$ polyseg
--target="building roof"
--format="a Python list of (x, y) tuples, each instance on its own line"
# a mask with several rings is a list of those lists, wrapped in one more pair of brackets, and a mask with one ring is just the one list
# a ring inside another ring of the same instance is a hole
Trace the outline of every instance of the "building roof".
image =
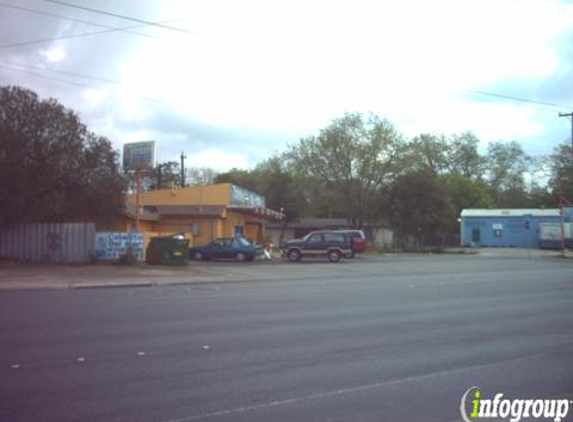
[(162, 216), (167, 215), (175, 216), (186, 215), (215, 216), (221, 216), (224, 211), (227, 207), (224, 205), (157, 205), (153, 206)]
[(521, 217), (525, 216), (548, 217), (560, 216), (560, 209), (464, 209), (461, 213), (461, 217)]
[[(158, 221), (160, 217), (158, 211), (155, 207), (143, 206), (139, 217), (141, 220), (152, 221)], [(126, 201), (122, 210), (124, 215), (131, 218), (135, 219), (135, 205)]]

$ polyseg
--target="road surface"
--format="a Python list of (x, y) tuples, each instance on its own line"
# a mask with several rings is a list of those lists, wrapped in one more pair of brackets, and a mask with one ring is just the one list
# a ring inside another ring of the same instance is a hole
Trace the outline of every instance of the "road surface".
[[(471, 386), (480, 386), (484, 399), (500, 392), (511, 398), (573, 398), (573, 264), (555, 259), (518, 257), (422, 256), (397, 256), (332, 264), (321, 262), (245, 266), (241, 271), (273, 271), (273, 277), (266, 281), (152, 287), (69, 290), (8, 291), (0, 293), (0, 421), (103, 421), (173, 422), (194, 421), (341, 421), (436, 421), (451, 422), (461, 420), (459, 407), (462, 395)], [(209, 264), (212, 271), (218, 265), (238, 265), (233, 263)], [(573, 420), (572, 408), (567, 420)]]

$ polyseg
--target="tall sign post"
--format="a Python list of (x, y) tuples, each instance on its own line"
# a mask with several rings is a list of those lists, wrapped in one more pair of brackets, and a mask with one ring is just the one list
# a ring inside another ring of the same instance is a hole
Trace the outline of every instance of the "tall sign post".
[[(560, 203), (561, 229), (561, 247), (562, 257), (565, 257), (566, 243), (566, 235), (573, 241), (573, 203), (569, 202), (563, 195), (560, 195)], [(566, 234), (565, 227), (565, 223), (569, 224), (568, 225), (568, 229)]]
[(155, 152), (155, 141), (146, 141), (142, 142), (130, 143), (124, 144), (123, 155), (123, 167), (125, 171), (135, 170), (136, 174), (136, 192), (135, 215), (135, 231), (139, 231), (140, 227), (141, 193), (141, 169), (152, 169), (153, 167)]
[(562, 195), (560, 195), (559, 202), (560, 212), (560, 216), (561, 244), (561, 254), (564, 259), (565, 256), (565, 241), (564, 220), (564, 206), (563, 199), (564, 199)]
[(141, 196), (141, 169), (137, 167), (136, 172), (136, 194), (135, 217), (135, 231), (139, 232), (140, 226), (140, 218)]

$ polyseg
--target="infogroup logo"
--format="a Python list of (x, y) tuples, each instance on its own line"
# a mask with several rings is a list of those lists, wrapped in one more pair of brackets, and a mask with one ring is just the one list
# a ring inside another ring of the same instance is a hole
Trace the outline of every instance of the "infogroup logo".
[(462, 418), (465, 422), (472, 422), (488, 418), (509, 419), (510, 422), (519, 422), (523, 419), (551, 419), (555, 422), (559, 422), (566, 418), (573, 401), (566, 399), (504, 399), (504, 393), (496, 393), (492, 399), (486, 399), (482, 397), (482, 393), (479, 387), (474, 386), (467, 390), (462, 397), (460, 406), (460, 410)]

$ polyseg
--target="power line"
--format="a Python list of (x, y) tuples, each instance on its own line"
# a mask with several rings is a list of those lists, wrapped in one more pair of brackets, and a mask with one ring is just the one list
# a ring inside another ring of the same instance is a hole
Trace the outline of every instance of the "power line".
[(24, 46), (37, 44), (77, 38), (108, 33), (111, 33), (125, 30), (126, 29), (132, 29), (145, 27), (150, 25), (144, 25), (138, 25), (122, 28), (124, 29), (109, 29), (105, 30), (88, 32), (77, 34), (58, 37), (46, 38), (35, 40), (2, 45), (0, 45), (0, 49)]
[[(10, 70), (29, 74), (38, 77), (89, 88), (115, 92), (119, 91), (103, 87), (84, 84), (74, 81), (46, 76), (25, 70), (27, 68), (33, 68), (41, 71), (55, 73), (68, 76), (96, 81), (110, 84), (121, 85), (125, 83), (121, 81), (103, 77), (52, 69), (44, 68), (44, 67), (27, 64), (16, 63), (8, 61), (1, 61), (0, 64), (12, 66), (12, 68), (4, 68)], [(528, 103), (535, 105), (550, 105), (557, 108), (557, 104), (536, 101), (517, 97), (510, 97), (503, 94), (487, 93), (481, 91), (463, 90), (464, 92), (468, 92), (476, 94), (485, 95), (495, 98), (511, 99), (517, 101)], [(165, 104), (171, 104), (169, 101), (161, 100), (150, 97), (129, 93), (147, 101), (157, 102)], [(555, 113), (555, 110), (537, 106), (536, 109), (550, 113)], [(490, 100), (483, 98), (477, 101), (495, 103), (494, 99)], [(18, 66), (18, 69), (13, 68)]]
[(548, 102), (537, 101), (513, 96), (482, 91), (464, 89), (463, 91), (465, 92), (487, 96), (505, 99), (514, 101), (534, 104), (547, 106), (559, 108), (573, 108), (573, 106), (566, 105)]
[(0, 3), (0, 7), (9, 8), (30, 13), (51, 17), (53, 18), (75, 22), (102, 28), (111, 29), (145, 37), (154, 38), (158, 38), (158, 37), (148, 34), (132, 31), (122, 28), (99, 24), (94, 22), (69, 17), (52, 13), (24, 7), (12, 5), (10, 4)]
[(27, 68), (31, 68), (43, 71), (60, 74), (73, 77), (93, 80), (95, 81), (113, 84), (123, 84), (123, 82), (117, 80), (96, 76), (88, 75), (66, 71), (59, 70), (47, 68), (40, 66), (33, 65), (29, 64), (17, 63), (9, 61), (0, 61), (0, 64), (8, 65), (26, 69)]
[[(144, 100), (162, 104), (173, 105), (174, 103), (130, 92), (120, 91), (98, 86), (90, 85), (69, 80), (51, 77), (21, 69), (14, 69), (14, 66), (21, 68), (34, 68), (42, 71), (56, 73), (77, 78), (87, 79), (110, 84), (122, 85), (124, 82), (108, 78), (46, 68), (39, 66), (4, 61), (0, 63), (1, 64), (12, 66), (12, 68), (4, 68), (12, 71), (26, 73), (41, 78), (52, 80), (58, 82), (110, 92), (116, 92), (127, 93)], [(523, 102), (535, 105), (541, 105), (555, 107), (567, 107), (567, 106), (546, 102), (531, 100), (523, 98), (488, 92), (471, 90), (462, 90), (466, 92), (483, 95), (495, 98), (510, 99), (514, 101)], [(534, 107), (538, 110), (553, 113), (556, 111), (550, 109), (539, 107)], [(489, 100), (484, 98), (477, 101), (495, 102), (495, 99)]]
[(57, 82), (82, 87), (104, 91), (112, 93), (120, 93), (127, 94), (132, 96), (137, 97), (146, 101), (168, 105), (173, 105), (173, 103), (151, 97), (145, 96), (127, 91), (121, 91), (116, 89), (112, 89), (100, 86), (92, 85), (88, 84), (49, 76), (25, 70), (8, 67), (4, 64), (0, 64), (0, 68), (4, 69), (9, 71), (16, 72), (27, 74), (32, 76)]
[(137, 18), (130, 16), (113, 13), (102, 10), (73, 4), (58, 0), (41, 0), (46, 2), (60, 5), (90, 12), (122, 19), (144, 24), (161, 28), (193, 35), (199, 35), (198, 32), (191, 31), (181, 28), (166, 25)]

